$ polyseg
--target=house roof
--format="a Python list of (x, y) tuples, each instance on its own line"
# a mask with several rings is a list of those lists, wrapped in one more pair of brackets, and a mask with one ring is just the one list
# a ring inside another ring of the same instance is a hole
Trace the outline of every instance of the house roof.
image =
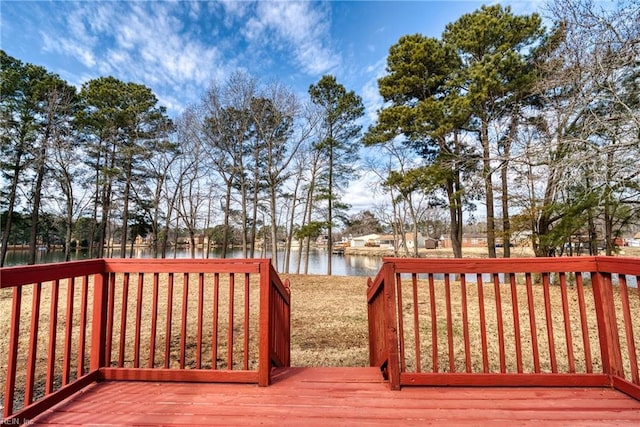
[(366, 241), (371, 240), (375, 240), (379, 238), (381, 236), (377, 234), (368, 234), (370, 235), (366, 235), (354, 237), (350, 240), (362, 240)]

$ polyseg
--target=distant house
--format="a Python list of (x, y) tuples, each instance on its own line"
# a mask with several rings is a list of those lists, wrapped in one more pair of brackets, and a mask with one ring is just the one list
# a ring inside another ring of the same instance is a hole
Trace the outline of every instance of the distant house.
[(350, 242), (350, 247), (355, 248), (359, 247), (372, 246), (377, 246), (380, 235), (376, 234), (371, 234), (367, 235), (361, 236), (351, 238), (349, 242)]
[(626, 246), (631, 247), (640, 247), (640, 232), (638, 232), (631, 238), (626, 240)]
[[(461, 245), (463, 247), (488, 247), (487, 238), (486, 234), (480, 233), (463, 233)], [(442, 236), (440, 240), (442, 247), (447, 248), (451, 248), (452, 246), (451, 240), (449, 236)]]

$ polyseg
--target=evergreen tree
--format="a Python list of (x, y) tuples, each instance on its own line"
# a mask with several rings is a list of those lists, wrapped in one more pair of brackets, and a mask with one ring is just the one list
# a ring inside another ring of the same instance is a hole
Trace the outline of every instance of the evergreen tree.
[(336, 208), (347, 207), (340, 203), (339, 194), (352, 177), (356, 175), (355, 163), (358, 157), (358, 145), (356, 139), (362, 130), (357, 120), (365, 113), (361, 98), (352, 91), (348, 91), (330, 75), (324, 75), (317, 84), (310, 86), (309, 91), (312, 102), (319, 107), (322, 120), (321, 136), (316, 144), (316, 149), (324, 153), (327, 167), (323, 181), (319, 186), (319, 198), (327, 201), (327, 212), (328, 256), (327, 274), (331, 275), (331, 262), (333, 239), (332, 235), (336, 213)]

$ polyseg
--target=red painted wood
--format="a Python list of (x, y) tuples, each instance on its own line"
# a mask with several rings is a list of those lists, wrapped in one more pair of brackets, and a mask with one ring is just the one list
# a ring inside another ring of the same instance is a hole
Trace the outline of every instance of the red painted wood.
[(22, 287), (15, 287), (13, 291), (12, 309), (11, 316), (11, 326), (8, 353), (8, 364), (5, 388), (5, 397), (3, 415), (4, 419), (13, 413), (13, 407), (15, 386), (16, 372), (17, 357), (20, 326), (20, 320), (22, 293)]
[(401, 385), (442, 386), (517, 386), (540, 387), (566, 387), (570, 386), (583, 387), (606, 387), (610, 386), (610, 380), (607, 375), (599, 374), (515, 374), (506, 373), (473, 374), (459, 373), (441, 375), (426, 373), (421, 374), (403, 373), (401, 376)]
[[(583, 257), (519, 258), (517, 263), (512, 259), (463, 258), (465, 259), (430, 258), (428, 263), (419, 258), (388, 258), (384, 257), (383, 262), (393, 263), (397, 273), (415, 273), (419, 274), (447, 272), (451, 274), (488, 273), (500, 272), (505, 273), (543, 273), (553, 271), (597, 271), (598, 264), (602, 262), (609, 262), (609, 260), (600, 260), (601, 257)], [(612, 257), (612, 265), (621, 265), (625, 262), (621, 257)], [(623, 260), (616, 262), (616, 258)]]
[[(640, 258), (636, 257), (627, 257), (605, 256), (596, 256), (595, 260), (597, 267), (593, 270), (580, 270), (583, 271), (596, 271), (622, 274), (629, 275), (640, 276)], [(572, 271), (578, 271), (577, 269)]]
[(143, 295), (144, 273), (139, 273), (138, 276), (137, 288), (136, 305), (135, 333), (134, 344), (134, 350), (133, 367), (137, 369), (140, 365), (141, 329), (142, 313), (143, 299)]
[(184, 272), (183, 277), (183, 296), (182, 301), (181, 324), (180, 349), (180, 353), (179, 366), (181, 370), (185, 368), (186, 353), (187, 331), (188, 305), (189, 283), (189, 274)]
[(453, 331), (451, 301), (450, 278), (447, 272), (444, 277), (445, 283), (445, 302), (446, 314), (447, 334), (448, 352), (449, 368), (449, 372), (455, 372), (455, 356), (454, 352)]
[(125, 272), (123, 277), (122, 292), (121, 314), (120, 319), (120, 337), (119, 341), (118, 362), (117, 366), (122, 367), (124, 366), (125, 350), (126, 346), (127, 326), (128, 299), (130, 274)]
[(571, 324), (569, 310), (567, 291), (566, 278), (565, 273), (560, 273), (560, 283), (562, 306), (563, 311), (564, 329), (568, 359), (569, 373), (573, 373), (576, 371), (575, 364), (575, 360), (573, 350), (573, 341), (571, 331)]
[(627, 346), (627, 352), (630, 363), (630, 369), (631, 381), (636, 384), (640, 385), (640, 379), (638, 371), (638, 359), (636, 350), (634, 334), (630, 308), (628, 291), (626, 277), (625, 275), (620, 275), (619, 280), (619, 288), (621, 300), (624, 323), (623, 327), (624, 327)]
[(104, 259), (104, 271), (112, 273), (124, 273), (128, 272), (151, 273), (259, 273), (260, 269), (259, 264), (264, 260), (258, 259), (191, 259)]
[(80, 318), (79, 325), (78, 348), (78, 354), (77, 373), (76, 378), (82, 377), (85, 373), (86, 342), (86, 337), (87, 321), (89, 280), (88, 276), (82, 276), (81, 295), (81, 304), (79, 316)]
[(433, 274), (429, 274), (428, 278), (429, 288), (431, 330), (432, 359), (432, 370), (434, 373), (439, 371), (438, 364), (438, 338), (437, 319), (436, 304), (435, 293), (434, 278)]
[(142, 381), (183, 382), (216, 382), (239, 383), (250, 383), (254, 384), (258, 383), (258, 371), (233, 370), (183, 369), (168, 369), (156, 368), (154, 369), (142, 368), (135, 369), (131, 368), (101, 368), (99, 375), (100, 380)]
[(547, 335), (549, 353), (549, 357), (552, 373), (558, 373), (556, 353), (555, 350), (555, 344), (553, 326), (553, 319), (551, 309), (550, 293), (549, 288), (550, 284), (549, 273), (542, 273), (542, 280), (543, 292), (545, 307), (545, 312)]
[(528, 314), (530, 322), (531, 339), (532, 347), (532, 354), (534, 365), (534, 373), (541, 373), (538, 341), (537, 338), (537, 329), (535, 317), (534, 299), (533, 295), (532, 284), (532, 280), (531, 273), (525, 273), (525, 280), (527, 292), (528, 310)]
[(628, 395), (632, 397), (638, 401), (640, 401), (640, 384), (634, 384), (620, 377), (614, 376), (612, 379), (612, 385), (615, 389), (619, 390)]
[(479, 307), (480, 326), (481, 338), (482, 354), (483, 372), (487, 373), (489, 372), (488, 359), (488, 352), (487, 335), (486, 320), (483, 287), (482, 275), (478, 273), (476, 276), (477, 287)]
[(398, 426), (411, 425), (545, 425), (583, 426), (592, 425), (636, 425), (640, 420), (640, 402), (608, 388), (561, 387), (557, 388), (535, 387), (405, 387), (400, 393), (388, 390), (377, 368), (295, 368), (275, 371), (272, 387), (264, 388), (248, 384), (172, 383), (117, 381), (105, 381), (92, 386), (34, 420), (38, 425), (88, 425), (103, 424), (124, 426), (143, 423), (147, 425), (299, 425), (311, 426), (344, 425)]
[(61, 388), (54, 393), (48, 395), (34, 403), (9, 416), (5, 416), (4, 424), (11, 425), (16, 425), (17, 420), (21, 420), (27, 424), (32, 424), (34, 418), (42, 414), (49, 409), (81, 390), (87, 387), (96, 381), (98, 377), (98, 372), (94, 371)]
[(215, 272), (214, 277), (214, 288), (213, 307), (212, 338), (212, 369), (217, 369), (218, 347), (218, 330), (219, 308), (219, 274)]
[(165, 339), (164, 364), (164, 368), (169, 368), (170, 364), (171, 340), (172, 317), (173, 309), (173, 285), (174, 277), (173, 273), (169, 273), (168, 277), (167, 294), (167, 309), (166, 316), (165, 335), (164, 333)]
[(413, 274), (412, 277), (412, 290), (413, 314), (414, 312), (413, 322), (415, 349), (414, 348), (416, 363), (416, 372), (421, 372), (421, 351), (420, 328), (419, 315), (418, 294), (417, 275)]
[(618, 362), (614, 348), (620, 345), (616, 345), (617, 337), (617, 328), (615, 324), (615, 307), (613, 307), (612, 295), (607, 290), (607, 285), (601, 272), (592, 272), (591, 276), (594, 296), (597, 322), (603, 371), (606, 374), (619, 375), (621, 368)]
[(40, 310), (42, 283), (37, 283), (34, 287), (34, 291), (32, 303), (29, 350), (27, 361), (27, 367), (24, 404), (27, 406), (33, 402), (33, 390), (35, 377), (37, 350)]
[(400, 274), (395, 274), (394, 280), (391, 286), (395, 286), (397, 301), (397, 305), (400, 309), (397, 317), (398, 327), (397, 332), (399, 343), (399, 350), (400, 372), (406, 372), (406, 366), (404, 328), (404, 315), (402, 311), (402, 307), (404, 307), (402, 295), (402, 285), (401, 278)]
[(107, 293), (108, 297), (108, 305), (106, 323), (106, 332), (105, 355), (106, 353), (105, 364), (101, 366), (110, 366), (112, 358), (113, 340), (114, 319), (115, 313), (115, 284), (116, 278), (115, 273), (107, 274), (109, 284)]
[(93, 302), (91, 334), (91, 344), (90, 367), (90, 371), (96, 371), (101, 367), (105, 365), (110, 357), (106, 351), (110, 338), (107, 333), (108, 329), (108, 309), (106, 309), (109, 303), (109, 298), (108, 294), (109, 286), (109, 276), (106, 274), (98, 274), (94, 276)]
[(234, 329), (234, 311), (235, 305), (234, 301), (235, 297), (234, 295), (235, 287), (235, 274), (230, 272), (229, 277), (228, 300), (229, 298), (228, 307), (228, 320), (227, 343), (227, 369), (232, 371), (233, 367)]
[(519, 310), (516, 285), (516, 276), (510, 273), (509, 278), (513, 319), (514, 327), (514, 336), (516, 352), (516, 368), (518, 373), (523, 373), (523, 363), (522, 348)]
[[(382, 282), (382, 277), (378, 275), (373, 283), (369, 278), (368, 297), (367, 295), (368, 305), (369, 344), (370, 366), (382, 367), (387, 360), (388, 352), (385, 336), (385, 319), (384, 298), (383, 289), (379, 282)], [(372, 294), (370, 291), (375, 288), (377, 292)]]
[(249, 370), (249, 337), (250, 315), (250, 291), (249, 287), (250, 281), (249, 273), (245, 273), (244, 288), (244, 328), (243, 333), (244, 337), (243, 356), (243, 370)]
[(506, 358), (505, 351), (504, 328), (502, 312), (501, 291), (500, 287), (500, 283), (498, 274), (494, 273), (493, 275), (494, 293), (495, 297), (496, 313), (498, 334), (499, 350), (499, 362), (500, 366), (499, 368), (501, 373), (506, 373)]
[(472, 371), (471, 359), (470, 342), (469, 330), (468, 309), (467, 296), (466, 279), (466, 275), (461, 275), (460, 279), (461, 299), (462, 311), (463, 331), (463, 335), (465, 354), (465, 371), (469, 373)]
[(159, 273), (153, 273), (152, 305), (151, 326), (149, 348), (149, 355), (148, 368), (155, 368), (156, 341), (157, 335), (157, 317), (158, 313), (159, 291)]
[(103, 270), (105, 265), (104, 260), (96, 260), (78, 261), (24, 266), (8, 267), (2, 268), (2, 273), (0, 279), (0, 289), (5, 288), (42, 282), (42, 283), (72, 277), (87, 275), (100, 274)]
[(202, 352), (203, 330), (204, 297), (204, 274), (200, 273), (198, 276), (198, 290), (197, 313), (197, 322), (196, 345), (196, 364), (195, 368), (200, 370), (202, 363)]
[(272, 328), (271, 318), (265, 307), (271, 307), (272, 303), (271, 280), (271, 268), (270, 263), (261, 263), (260, 288), (260, 305), (261, 309), (259, 315), (259, 360), (258, 383), (260, 387), (265, 387), (270, 384), (271, 362), (271, 357), (272, 336), (271, 332)]
[(59, 278), (52, 282), (51, 290), (49, 324), (49, 334), (47, 360), (47, 364), (45, 386), (45, 394), (47, 395), (52, 393), (54, 389), (56, 350), (56, 342), (57, 322), (58, 312)]
[(74, 277), (68, 278), (67, 289), (67, 300), (65, 326), (65, 336), (63, 352), (62, 386), (64, 386), (68, 384), (70, 380), (71, 364), (71, 359), (73, 323), (75, 284)]
[(398, 390), (400, 387), (400, 364), (398, 352), (399, 345), (397, 333), (397, 316), (395, 306), (396, 297), (395, 294), (395, 270), (393, 265), (389, 263), (385, 263), (382, 268), (384, 269), (384, 279), (385, 283), (383, 292), (384, 296), (385, 324), (385, 336), (388, 348), (388, 363), (387, 368), (389, 385), (392, 390)]
[(593, 373), (593, 366), (591, 352), (589, 335), (587, 321), (587, 317), (584, 293), (584, 289), (582, 273), (576, 273), (576, 285), (580, 317), (582, 340), (584, 350), (585, 366), (586, 373)]

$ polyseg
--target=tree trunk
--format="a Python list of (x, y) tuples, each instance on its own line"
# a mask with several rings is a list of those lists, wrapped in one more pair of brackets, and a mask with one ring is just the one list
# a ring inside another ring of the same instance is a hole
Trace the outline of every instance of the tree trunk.
[(486, 214), (487, 230), (488, 258), (496, 258), (496, 250), (495, 246), (496, 242), (495, 235), (495, 224), (494, 201), (491, 164), (488, 130), (488, 123), (486, 119), (482, 119), (481, 128), (481, 142), (483, 150), (483, 175), (485, 187)]
[(31, 216), (29, 251), (27, 264), (31, 265), (35, 264), (36, 258), (38, 225), (39, 219), (39, 211), (41, 200), (42, 185), (45, 173), (46, 145), (49, 136), (47, 131), (44, 137), (38, 160), (38, 164), (36, 180), (33, 192), (33, 208)]
[(226, 259), (229, 242), (229, 229), (230, 213), (231, 191), (231, 181), (227, 181), (227, 185), (225, 197), (224, 216), (223, 242), (222, 252), (221, 257)]
[(510, 214), (509, 213), (508, 169), (510, 164), (510, 155), (512, 143), (515, 139), (518, 126), (518, 115), (519, 111), (517, 108), (511, 119), (509, 134), (504, 143), (503, 158), (501, 169), (502, 201), (501, 200), (502, 210), (503, 236), (502, 240), (503, 246), (503, 258), (510, 258), (511, 234)]
[[(128, 234), (129, 192), (130, 194), (131, 183), (132, 167), (131, 160), (129, 160), (126, 167), (125, 174), (125, 185), (123, 195), (122, 228), (121, 247), (121, 258), (126, 258), (126, 250)], [(132, 243), (134, 239), (132, 235)]]
[(11, 224), (15, 206), (19, 176), (22, 167), (20, 164), (24, 152), (20, 151), (16, 155), (16, 162), (13, 169), (13, 173), (9, 195), (9, 204), (7, 210), (7, 214), (2, 237), (2, 245), (0, 248), (1, 252), (0, 261), (0, 267), (4, 265), (8, 248), (9, 238), (12, 224)]

